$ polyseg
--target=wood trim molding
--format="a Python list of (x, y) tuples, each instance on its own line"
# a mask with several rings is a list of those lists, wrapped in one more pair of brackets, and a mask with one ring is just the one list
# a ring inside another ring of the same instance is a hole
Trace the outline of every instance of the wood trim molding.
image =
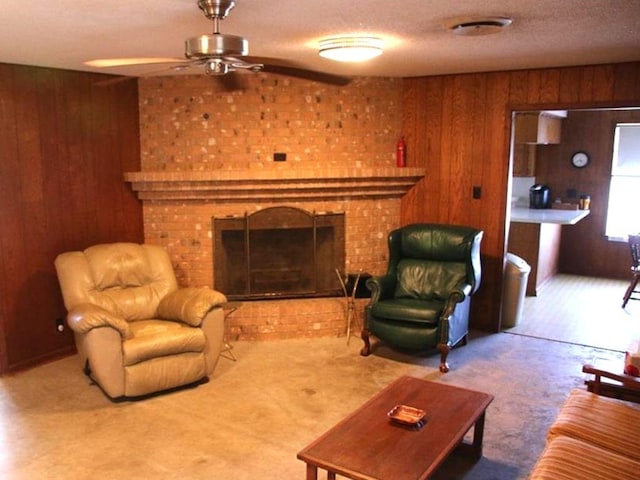
[(140, 200), (209, 200), (233, 202), (251, 202), (277, 199), (289, 201), (304, 201), (342, 198), (400, 198), (425, 176), (425, 170), (421, 168), (382, 168), (378, 169), (364, 168), (334, 168), (325, 170), (287, 170), (273, 169), (261, 171), (241, 170), (229, 171), (159, 172), (125, 172), (124, 180), (131, 183)]

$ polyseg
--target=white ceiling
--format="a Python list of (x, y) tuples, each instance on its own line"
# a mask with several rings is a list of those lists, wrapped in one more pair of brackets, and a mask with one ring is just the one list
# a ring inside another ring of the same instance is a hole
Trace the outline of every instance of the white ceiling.
[[(400, 77), (632, 61), (640, 61), (640, 0), (295, 0), (236, 0), (236, 6), (221, 24), (221, 33), (245, 36), (250, 44), (250, 55), (290, 60), (315, 70), (345, 75), (396, 76)], [(0, 62), (133, 75), (141, 75), (158, 70), (158, 66), (119, 67), (106, 70), (86, 67), (83, 62), (91, 59), (133, 57), (183, 57), (184, 39), (212, 32), (212, 25), (198, 8), (196, 0), (2, 0), (0, 11)], [(317, 56), (317, 41), (324, 37), (344, 33), (364, 33), (382, 37), (386, 45), (384, 55), (365, 64), (340, 64)], [(453, 35), (445, 26), (456, 20), (468, 20), (480, 16), (507, 16), (513, 18), (513, 24), (498, 35), (478, 36)]]

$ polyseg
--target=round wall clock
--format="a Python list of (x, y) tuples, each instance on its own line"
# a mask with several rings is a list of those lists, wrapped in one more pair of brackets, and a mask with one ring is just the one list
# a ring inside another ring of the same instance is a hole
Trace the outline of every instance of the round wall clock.
[(589, 162), (589, 157), (587, 153), (583, 152), (575, 152), (571, 158), (571, 162), (574, 167), (578, 168), (582, 168), (587, 166)]

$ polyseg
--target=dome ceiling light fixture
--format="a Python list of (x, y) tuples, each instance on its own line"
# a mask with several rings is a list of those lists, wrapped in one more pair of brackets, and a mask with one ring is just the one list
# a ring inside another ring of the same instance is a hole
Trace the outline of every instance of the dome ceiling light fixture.
[(340, 62), (363, 62), (375, 58), (383, 53), (384, 42), (379, 37), (361, 36), (338, 36), (320, 40), (319, 45), (319, 54), (321, 57)]
[(489, 17), (487, 18), (475, 19), (467, 21), (453, 23), (448, 27), (455, 35), (470, 36), (476, 36), (493, 34), (501, 32), (505, 28), (511, 25), (514, 19), (507, 17)]

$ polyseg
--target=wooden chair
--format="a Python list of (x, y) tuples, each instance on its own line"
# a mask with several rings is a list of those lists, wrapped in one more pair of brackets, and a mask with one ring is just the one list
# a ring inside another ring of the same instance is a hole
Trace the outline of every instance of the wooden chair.
[(640, 280), (640, 235), (629, 235), (628, 239), (632, 260), (632, 264), (630, 268), (632, 273), (632, 278), (623, 298), (622, 308), (624, 308), (629, 300), (640, 300), (640, 297), (633, 296), (634, 293), (640, 293), (640, 290), (636, 290), (637, 285)]

